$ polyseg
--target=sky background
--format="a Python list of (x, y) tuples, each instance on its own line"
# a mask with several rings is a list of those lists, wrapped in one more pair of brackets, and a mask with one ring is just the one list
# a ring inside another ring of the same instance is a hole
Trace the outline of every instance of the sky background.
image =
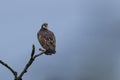
[[(42, 23), (47, 22), (50, 30), (54, 31), (57, 41), (57, 45), (56, 49), (57, 53), (55, 55), (49, 56), (43, 55), (36, 59), (36, 60), (29, 69), (27, 73), (23, 76), (23, 80), (120, 80), (120, 23), (120, 0), (58, 0), (2, 0), (0, 2), (0, 60), (3, 60), (19, 73), (22, 71), (25, 65), (29, 59), (32, 47), (32, 44), (35, 44), (36, 50), (36, 54), (39, 53), (39, 48), (41, 47), (37, 39), (37, 33), (41, 27)], [(4, 67), (5, 66), (0, 65), (0, 79), (5, 80), (13, 80), (14, 78), (10, 71)]]

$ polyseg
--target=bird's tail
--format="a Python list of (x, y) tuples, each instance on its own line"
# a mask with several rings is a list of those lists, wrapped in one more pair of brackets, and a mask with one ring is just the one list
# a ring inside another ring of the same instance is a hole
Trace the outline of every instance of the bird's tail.
[(56, 50), (46, 50), (45, 53), (47, 55), (51, 55), (56, 53)]

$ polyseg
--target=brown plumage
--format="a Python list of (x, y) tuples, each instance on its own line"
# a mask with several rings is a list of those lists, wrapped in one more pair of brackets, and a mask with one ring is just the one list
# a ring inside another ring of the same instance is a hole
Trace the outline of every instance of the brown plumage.
[(55, 51), (56, 45), (56, 40), (53, 32), (47, 29), (49, 28), (47, 28), (48, 24), (47, 23), (43, 23), (45, 24), (42, 24), (41, 28), (37, 34), (38, 40), (43, 48), (45, 49), (45, 52), (43, 52), (47, 55), (55, 54), (57, 52)]

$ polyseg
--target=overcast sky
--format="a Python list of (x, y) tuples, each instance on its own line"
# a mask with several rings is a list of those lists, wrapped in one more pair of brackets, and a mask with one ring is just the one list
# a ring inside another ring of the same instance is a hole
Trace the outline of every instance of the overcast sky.
[[(120, 74), (120, 45), (120, 0), (58, 0), (60, 1), (54, 0), (1, 0), (0, 3), (0, 60), (2, 60), (9, 64), (13, 68), (18, 72), (18, 74), (22, 71), (25, 65), (29, 59), (32, 47), (32, 44), (35, 44), (36, 50), (36, 54), (39, 53), (39, 48), (41, 47), (37, 39), (37, 33), (41, 27), (42, 23), (47, 22), (50, 30), (54, 32), (57, 40), (57, 44), (56, 48), (57, 54), (50, 56), (43, 55), (36, 59), (36, 60), (29, 69), (27, 73), (23, 76), (23, 80), (120, 80), (119, 74)], [(0, 66), (0, 79), (5, 80), (13, 80), (14, 78), (10, 71), (1, 65)]]

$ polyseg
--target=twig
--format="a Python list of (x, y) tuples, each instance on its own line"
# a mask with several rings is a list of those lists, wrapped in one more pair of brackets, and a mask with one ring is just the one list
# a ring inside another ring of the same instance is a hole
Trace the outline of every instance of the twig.
[(17, 79), (17, 72), (12, 69), (9, 65), (1, 60), (0, 59), (0, 63), (11, 71), (15, 78), (15, 80)]
[(35, 55), (35, 46), (33, 44), (32, 48), (31, 57), (28, 62), (25, 66), (23, 70), (18, 77), (16, 70), (15, 72), (8, 64), (7, 64), (1, 60), (0, 59), (0, 64), (1, 64), (10, 70), (14, 76), (14, 80), (22, 80), (23, 75), (27, 72), (28, 69), (31, 65), (35, 59), (43, 54), (44, 54), (45, 51), (41, 49), (40, 51), (42, 51), (40, 53)]
[(31, 57), (30, 59), (21, 73), (18, 77), (18, 80), (22, 80), (22, 76), (26, 73), (28, 69), (36, 58), (44, 53), (42, 52), (38, 54), (34, 55), (35, 53), (35, 46), (33, 44), (32, 48)]

